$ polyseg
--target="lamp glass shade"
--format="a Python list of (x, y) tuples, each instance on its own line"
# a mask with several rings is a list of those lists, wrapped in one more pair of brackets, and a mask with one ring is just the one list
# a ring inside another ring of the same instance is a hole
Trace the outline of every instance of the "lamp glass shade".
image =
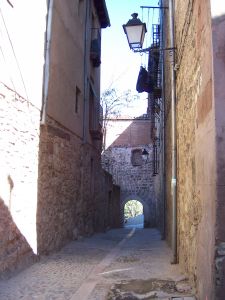
[(126, 23), (128, 24), (123, 25), (123, 28), (128, 40), (129, 46), (132, 49), (142, 48), (143, 43), (144, 41), (145, 33), (147, 32), (146, 25), (146, 24), (141, 22), (141, 20), (137, 18), (137, 14), (135, 13), (133, 14), (132, 15), (133, 19), (130, 20)]

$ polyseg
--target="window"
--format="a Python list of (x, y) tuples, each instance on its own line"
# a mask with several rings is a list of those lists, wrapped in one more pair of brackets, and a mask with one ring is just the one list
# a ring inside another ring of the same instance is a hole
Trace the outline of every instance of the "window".
[(77, 87), (76, 88), (75, 104), (75, 113), (78, 113), (79, 112), (79, 108), (80, 102), (81, 92), (79, 88)]
[(94, 130), (95, 128), (95, 102), (94, 93), (91, 86), (90, 86), (89, 103), (89, 128), (90, 130)]
[(142, 157), (142, 150), (140, 149), (133, 149), (131, 153), (131, 162), (133, 166), (141, 166), (143, 162)]

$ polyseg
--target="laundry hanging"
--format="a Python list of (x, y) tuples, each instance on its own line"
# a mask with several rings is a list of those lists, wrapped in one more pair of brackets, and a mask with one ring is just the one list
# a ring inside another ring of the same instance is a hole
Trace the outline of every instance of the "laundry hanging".
[(143, 67), (141, 65), (138, 77), (136, 87), (136, 91), (137, 89), (138, 93), (146, 92), (149, 93), (153, 92), (153, 87), (150, 82), (149, 77), (148, 71)]

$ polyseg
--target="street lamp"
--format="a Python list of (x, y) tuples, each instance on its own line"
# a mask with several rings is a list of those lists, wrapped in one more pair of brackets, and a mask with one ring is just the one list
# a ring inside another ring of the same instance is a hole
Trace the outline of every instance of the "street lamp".
[(149, 152), (144, 148), (142, 152), (142, 157), (146, 164), (148, 162), (149, 154)]
[(146, 23), (144, 23), (138, 18), (138, 14), (136, 13), (131, 14), (132, 18), (125, 24), (123, 26), (124, 31), (127, 37), (128, 42), (130, 49), (132, 49), (133, 50), (142, 48), (142, 47), (144, 40), (145, 34), (147, 31), (146, 27)]

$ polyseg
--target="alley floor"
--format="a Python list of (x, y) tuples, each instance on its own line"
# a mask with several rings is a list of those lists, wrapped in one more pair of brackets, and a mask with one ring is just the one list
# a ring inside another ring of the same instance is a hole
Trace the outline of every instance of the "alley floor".
[(40, 258), (39, 262), (9, 279), (0, 281), (0, 300), (17, 300), (19, 299), (28, 300), (110, 300), (161, 299), (192, 300), (196, 299), (193, 291), (189, 285), (187, 279), (180, 271), (178, 266), (170, 264), (171, 253), (165, 241), (162, 241), (158, 232), (153, 229), (129, 229), (120, 229), (108, 231), (107, 233), (97, 234), (91, 237), (72, 242), (67, 245), (59, 252)]

